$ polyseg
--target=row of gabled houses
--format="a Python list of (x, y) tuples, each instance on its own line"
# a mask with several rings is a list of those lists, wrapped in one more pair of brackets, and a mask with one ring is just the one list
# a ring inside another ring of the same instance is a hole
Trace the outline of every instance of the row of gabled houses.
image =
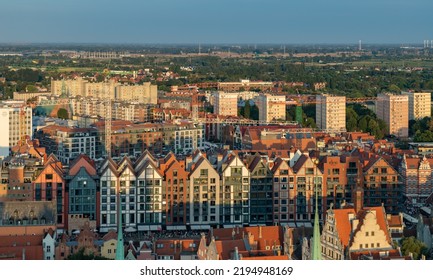
[[(190, 157), (180, 158), (171, 153), (163, 158), (156, 158), (146, 151), (137, 158), (125, 157), (118, 161), (107, 159), (99, 166), (87, 156), (81, 155), (71, 162), (69, 166), (65, 166), (53, 155), (48, 156), (32, 148), (24, 155), (7, 158), (2, 162), (0, 196), (3, 201), (30, 201), (51, 202), (53, 212), (50, 216), (59, 229), (71, 231), (80, 227), (85, 222), (103, 232), (116, 228), (119, 204), (125, 226), (137, 231), (166, 229), (170, 230), (201, 229), (250, 225), (270, 225), (309, 226), (314, 218), (314, 190), (319, 194), (319, 218), (323, 219), (324, 215), (331, 205), (338, 209), (343, 203), (361, 199), (365, 205), (371, 207), (383, 205), (388, 213), (396, 214), (402, 211), (403, 199), (408, 196), (417, 199), (428, 197), (432, 190), (430, 159), (424, 158), (393, 157), (354, 150), (339, 156), (322, 156), (317, 153), (302, 153), (293, 149), (272, 157), (267, 153), (252, 153), (240, 151), (226, 151), (207, 155), (197, 150)], [(1, 224), (29, 223), (30, 210), (22, 210), (18, 209), (0, 215)]]

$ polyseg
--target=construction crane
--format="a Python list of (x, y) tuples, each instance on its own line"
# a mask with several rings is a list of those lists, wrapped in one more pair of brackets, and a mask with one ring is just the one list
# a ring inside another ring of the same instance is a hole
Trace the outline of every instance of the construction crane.
[(105, 149), (107, 158), (111, 158), (111, 138), (112, 118), (111, 98), (110, 93), (110, 84), (108, 84), (108, 90), (106, 90), (105, 95), (106, 100), (105, 115)]

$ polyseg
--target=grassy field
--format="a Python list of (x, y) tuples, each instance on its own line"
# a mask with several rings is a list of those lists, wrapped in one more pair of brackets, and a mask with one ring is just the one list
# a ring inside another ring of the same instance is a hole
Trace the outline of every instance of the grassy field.
[(371, 67), (377, 66), (378, 67), (414, 67), (433, 68), (433, 60), (415, 59), (392, 60), (388, 59), (372, 59), (370, 60), (366, 60), (350, 62), (345, 62), (344, 65), (360, 66)]

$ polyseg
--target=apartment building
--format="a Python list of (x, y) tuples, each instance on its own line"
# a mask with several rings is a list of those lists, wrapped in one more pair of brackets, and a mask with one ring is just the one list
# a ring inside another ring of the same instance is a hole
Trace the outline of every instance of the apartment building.
[(230, 152), (226, 152), (221, 161), (218, 161), (219, 172), (221, 177), (221, 190), (220, 213), (220, 222), (223, 224), (237, 225), (248, 224), (250, 223), (250, 172), (241, 159), (235, 154)]
[(433, 175), (432, 171), (433, 163), (433, 159), (424, 157), (409, 157), (404, 154), (403, 159), (400, 166), (399, 171), (402, 177), (404, 186), (404, 195), (410, 199), (414, 203), (422, 203), (430, 196), (433, 191), (433, 180), (432, 182)]
[(346, 96), (337, 96), (325, 94), (316, 96), (316, 123), (319, 129), (324, 130), (328, 132), (346, 132)]
[(283, 224), (288, 224), (289, 221), (293, 221), (296, 213), (295, 211), (293, 199), (289, 202), (289, 192), (291, 192), (291, 198), (295, 197), (294, 190), (294, 174), (287, 161), (280, 158), (274, 160), (272, 168), (273, 180), (273, 209), (274, 223)]
[(274, 220), (274, 216), (279, 214), (273, 214), (273, 196), (273, 175), (266, 162), (262, 159), (260, 155), (257, 154), (247, 159), (247, 164), (250, 175), (250, 224), (252, 225), (256, 224), (261, 225), (273, 225)]
[(192, 161), (190, 162), (189, 181), (189, 191), (188, 196), (189, 212), (187, 218), (190, 218), (191, 229), (200, 229), (209, 228), (210, 225), (217, 225), (221, 224), (221, 206), (223, 198), (221, 197), (220, 186), (220, 176), (211, 164), (207, 158), (200, 153), (195, 152), (192, 156)]
[(254, 90), (267, 91), (271, 90), (274, 86), (273, 82), (255, 81), (251, 81), (247, 79), (243, 79), (238, 82), (220, 82), (217, 84), (218, 90), (225, 91), (247, 91)]
[(162, 222), (167, 226), (167, 229), (185, 230), (186, 228), (185, 224), (190, 221), (189, 212), (190, 207), (189, 202), (190, 195), (189, 192), (190, 187), (189, 184), (189, 173), (185, 169), (185, 161), (178, 161), (173, 153), (169, 153), (160, 163), (160, 168), (164, 174), (162, 199), (166, 202), (163, 206)]
[(431, 92), (414, 92), (411, 91), (407, 92), (402, 92), (402, 95), (407, 95), (409, 103), (408, 102), (409, 112), (409, 120), (414, 120), (421, 119), (425, 117), (431, 117)]
[(62, 96), (75, 97), (79, 96), (84, 97), (91, 97), (102, 100), (106, 99), (108, 95), (113, 100), (132, 101), (147, 104), (157, 104), (157, 85), (152, 85), (150, 82), (146, 82), (140, 85), (134, 84), (135, 85), (121, 84), (115, 81), (105, 82), (91, 82), (80, 77), (74, 79), (60, 80), (51, 80), (51, 95)]
[(220, 91), (215, 93), (214, 109), (214, 113), (218, 115), (231, 116), (237, 116), (238, 114), (238, 94), (236, 93), (229, 93)]
[(381, 93), (383, 94), (378, 94), (376, 104), (376, 113), (378, 117), (387, 123), (388, 133), (396, 136), (405, 138), (408, 137), (409, 113), (409, 99), (408, 95), (395, 95), (388, 93)]
[(68, 223), (68, 230), (71, 232), (80, 228), (87, 222), (91, 228), (95, 228), (99, 227), (99, 193), (98, 189), (99, 185), (99, 178), (94, 161), (87, 156), (82, 154), (75, 159), (70, 165), (69, 169), (65, 175), (66, 183), (68, 187), (68, 211), (67, 215)]
[(47, 152), (48, 154), (52, 153), (56, 155), (59, 160), (64, 164), (68, 164), (81, 154), (86, 154), (92, 159), (96, 159), (97, 131), (93, 128), (74, 128), (65, 126), (53, 125), (49, 125), (37, 131), (35, 137), (40, 141), (41, 145), (47, 148)]
[(255, 102), (258, 107), (259, 113), (259, 120), (261, 121), (268, 122), (277, 120), (281, 120), (286, 121), (286, 97), (283, 95), (277, 95), (265, 94), (261, 93), (258, 97), (255, 98)]
[(53, 155), (50, 155), (45, 163), (43, 168), (36, 178), (32, 181), (33, 191), (33, 201), (43, 201), (54, 202), (56, 206), (56, 215), (54, 223), (56, 223), (58, 228), (62, 229), (66, 229), (68, 225), (67, 222), (67, 211), (66, 184), (63, 167), (62, 163)]
[(30, 106), (26, 106), (24, 101), (2, 101), (0, 104), (0, 124), (2, 129), (2, 133), (0, 135), (0, 157), (7, 157), (10, 153), (10, 148), (18, 144), (18, 142), (28, 136), (32, 138), (33, 134), (32, 125), (32, 109)]
[(364, 205), (372, 207), (383, 204), (387, 212), (393, 214), (397, 214), (402, 210), (403, 196), (403, 181), (402, 177), (391, 163), (380, 156), (376, 157), (371, 157), (368, 162), (364, 167), (363, 174), (364, 172)]

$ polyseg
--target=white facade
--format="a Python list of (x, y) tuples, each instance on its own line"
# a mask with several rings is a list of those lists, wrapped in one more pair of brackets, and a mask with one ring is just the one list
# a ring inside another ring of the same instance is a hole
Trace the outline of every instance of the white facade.
[(184, 126), (179, 126), (175, 132), (174, 130), (174, 136), (175, 140), (174, 151), (175, 154), (182, 153), (190, 153), (197, 149), (202, 149), (205, 138), (205, 134), (204, 129), (202, 125), (197, 125), (197, 128), (190, 125)]
[(318, 95), (316, 98), (316, 123), (319, 129), (324, 130), (328, 132), (346, 132), (346, 96), (334, 96), (323, 94), (325, 95)]
[(403, 95), (407, 95), (409, 99), (409, 120), (412, 120), (421, 119), (425, 117), (431, 117), (431, 93), (429, 92), (402, 92)]
[(214, 113), (218, 115), (233, 116), (237, 116), (238, 93), (232, 93), (218, 92), (215, 94)]
[(286, 106), (285, 102), (286, 100), (285, 96), (280, 96), (268, 94), (260, 94), (255, 100), (257, 106), (259, 111), (259, 120), (262, 121), (269, 122), (275, 120), (286, 120)]
[(230, 157), (235, 157), (226, 159), (227, 165), (222, 169), (221, 180), (222, 178), (221, 189), (222, 196), (221, 205), (221, 210), (220, 210), (222, 219), (220, 222), (223, 224), (249, 224), (249, 218), (250, 216), (249, 209), (250, 198), (249, 200), (250, 188), (250, 173), (242, 161), (236, 155), (230, 155)]
[(25, 102), (17, 101), (3, 101), (0, 105), (0, 125), (1, 129), (0, 138), (0, 157), (5, 157), (9, 155), (9, 151), (10, 147), (17, 145), (19, 140), (26, 136), (32, 138), (33, 134), (32, 127), (32, 108), (28, 106), (23, 106)]
[(43, 240), (43, 259), (46, 260), (55, 260), (55, 237), (48, 233), (47, 233)]
[(66, 132), (59, 131), (57, 132), (58, 142), (57, 157), (62, 163), (67, 164), (76, 158), (81, 154), (85, 154), (91, 158), (91, 159), (95, 159), (96, 143), (96, 136), (92, 136), (88, 133), (76, 133), (75, 132), (73, 136)]
[(190, 177), (189, 198), (188, 202), (190, 205), (189, 213), (191, 225), (200, 225), (219, 224), (220, 220), (220, 180), (219, 175), (206, 158), (202, 157), (197, 159), (194, 163), (199, 165), (191, 172)]

